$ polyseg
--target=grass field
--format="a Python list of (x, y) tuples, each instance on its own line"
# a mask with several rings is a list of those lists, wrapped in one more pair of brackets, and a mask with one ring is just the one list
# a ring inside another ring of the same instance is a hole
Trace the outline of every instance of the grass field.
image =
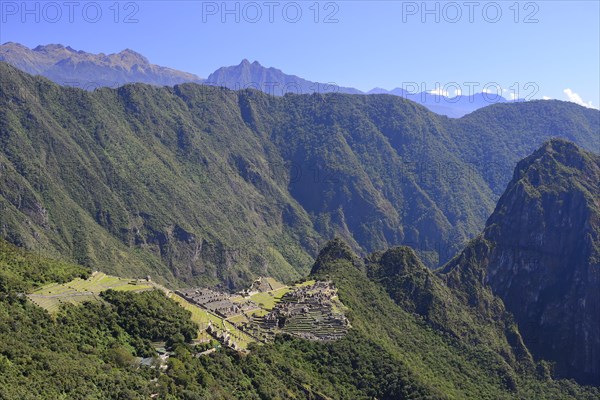
[(77, 278), (67, 283), (61, 284), (50, 284), (40, 288), (28, 295), (29, 299), (52, 314), (59, 310), (61, 304), (78, 304), (87, 301), (99, 300), (98, 294), (103, 291), (110, 289), (118, 291), (142, 291), (155, 288), (152, 284), (132, 279), (128, 279), (112, 276), (99, 272), (94, 272), (90, 278), (86, 279)]
[(61, 305), (66, 304), (79, 304), (88, 301), (95, 301), (99, 299), (93, 294), (78, 294), (74, 295), (72, 294), (70, 295), (66, 295), (59, 297), (50, 297), (34, 295), (29, 295), (29, 298), (36, 304), (41, 307), (45, 309), (52, 314), (57, 313)]
[(247, 314), (250, 315), (254, 317), (261, 317), (266, 315), (270, 312), (268, 310), (262, 309), (255, 309), (257, 310), (253, 310)]
[(243, 314), (239, 314), (237, 315), (236, 315), (227, 319), (227, 321), (231, 322), (233, 324), (238, 324), (246, 322), (248, 322), (248, 318)]
[(289, 287), (284, 287), (279, 289), (268, 292), (264, 292), (255, 294), (250, 297), (252, 301), (259, 305), (263, 309), (269, 310), (273, 309), (275, 305), (285, 294), (292, 289)]
[(294, 285), (295, 288), (300, 287), (310, 286), (315, 284), (317, 282), (314, 280), (308, 280), (306, 281), (296, 285)]
[[(309, 286), (315, 283), (314, 279), (292, 286), (282, 286), (277, 289), (267, 292), (258, 293), (251, 296), (251, 300), (258, 304), (262, 308), (268, 311), (272, 310), (275, 306), (284, 295), (293, 289), (300, 287)], [(272, 280), (276, 283), (278, 281)]]
[(267, 277), (266, 280), (274, 290), (280, 289), (284, 287), (286, 286), (282, 283), (278, 281), (273, 278), (269, 277)]

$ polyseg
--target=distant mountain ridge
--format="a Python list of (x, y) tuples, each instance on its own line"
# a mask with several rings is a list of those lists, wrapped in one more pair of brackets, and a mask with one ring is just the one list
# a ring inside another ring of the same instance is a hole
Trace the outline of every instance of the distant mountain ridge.
[(515, 102), (525, 101), (521, 99), (515, 100), (508, 100), (499, 94), (482, 92), (469, 95), (459, 95), (451, 97), (426, 91), (417, 93), (411, 92), (401, 88), (396, 88), (390, 91), (378, 88), (367, 92), (367, 94), (387, 94), (399, 96), (408, 99), (425, 106), (430, 110), (438, 114), (454, 118), (458, 118), (484, 107), (493, 104)]
[(350, 87), (339, 86), (334, 82), (315, 82), (293, 75), (289, 75), (276, 68), (263, 66), (257, 61), (250, 63), (246, 58), (238, 65), (218, 68), (205, 80), (193, 74), (151, 64), (147, 58), (137, 52), (127, 49), (115, 54), (94, 54), (58, 44), (41, 45), (31, 49), (17, 43), (8, 42), (0, 46), (0, 60), (8, 63), (30, 74), (41, 75), (61, 85), (75, 86), (89, 90), (105, 86), (114, 88), (129, 83), (144, 83), (162, 86), (169, 86), (190, 82), (225, 87), (233, 90), (256, 89), (271, 95), (282, 96), (288, 93), (296, 94), (329, 93), (358, 94), (370, 95), (375, 94), (387, 94), (406, 98), (424, 106), (435, 113), (454, 118), (458, 118), (490, 104), (513, 102), (497, 94), (477, 93), (468, 96), (462, 95), (451, 98), (443, 95), (425, 91), (415, 92), (399, 88), (391, 90), (376, 88), (366, 92)]
[(257, 60), (251, 63), (245, 58), (238, 66), (221, 67), (207, 77), (205, 83), (207, 84), (226, 87), (233, 90), (248, 89), (256, 89), (272, 95), (281, 96), (287, 93), (301, 94), (324, 93), (364, 94), (360, 90), (352, 88), (338, 86), (334, 83), (322, 83), (309, 81), (294, 75), (289, 75), (276, 68), (269, 68), (262, 66)]
[(124, 84), (137, 82), (150, 84), (171, 86), (177, 84), (188, 82), (202, 83), (202, 79), (193, 74), (179, 71), (169, 68), (151, 64), (147, 58), (133, 50), (127, 49), (115, 54), (94, 54), (57, 44), (41, 45), (32, 49), (17, 43), (9, 42), (0, 46), (0, 61), (5, 61), (28, 73), (36, 75), (42, 75), (61, 85), (74, 86), (90, 90), (100, 87), (106, 86), (115, 88)]
[(447, 96), (426, 91), (416, 93), (402, 88), (396, 88), (392, 90), (377, 88), (364, 92), (354, 88), (339, 86), (335, 82), (324, 83), (309, 81), (294, 75), (288, 75), (278, 69), (264, 67), (258, 61), (250, 62), (244, 59), (239, 65), (219, 68), (206, 79), (205, 84), (226, 87), (233, 90), (248, 89), (256, 89), (272, 95), (282, 96), (288, 93), (296, 94), (331, 93), (358, 94), (368, 95), (379, 94), (387, 94), (402, 97), (423, 105), (433, 112), (455, 118), (463, 116), (480, 108), (493, 104), (512, 102), (498, 94), (486, 93), (476, 93), (467, 96), (461, 95), (452, 98)]

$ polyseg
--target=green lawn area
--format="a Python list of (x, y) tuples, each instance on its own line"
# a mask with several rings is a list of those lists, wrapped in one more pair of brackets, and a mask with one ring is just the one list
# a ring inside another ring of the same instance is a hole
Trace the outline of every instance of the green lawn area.
[[(293, 286), (282, 286), (278, 289), (267, 292), (258, 293), (251, 296), (251, 300), (258, 304), (262, 308), (269, 311), (273, 309), (276, 303), (287, 293), (295, 288), (313, 285), (315, 282), (314, 280), (310, 280)], [(277, 285), (279, 283), (273, 279), (273, 285)], [(271, 277), (266, 279), (272, 279)]]
[(285, 294), (292, 289), (289, 287), (284, 287), (279, 289), (268, 292), (259, 293), (255, 294), (250, 297), (252, 301), (253, 301), (261, 307), (269, 311), (273, 309), (275, 305)]
[(88, 295), (68, 295), (57, 297), (49, 297), (34, 295), (29, 296), (30, 300), (39, 306), (45, 309), (52, 314), (57, 312), (62, 304), (78, 304), (82, 303), (86, 301), (93, 301), (98, 300), (96, 296), (92, 294)]
[(280, 289), (287, 286), (273, 278), (269, 277), (267, 277), (266, 280), (274, 290)]
[(137, 282), (136, 280), (121, 278), (104, 274), (100, 272), (95, 272), (91, 277), (85, 280), (77, 278), (67, 283), (61, 284), (51, 284), (43, 286), (32, 293), (28, 296), (34, 303), (51, 313), (55, 313), (59, 308), (61, 304), (78, 304), (87, 301), (92, 301), (97, 300), (100, 292), (110, 289), (118, 291), (141, 291), (153, 289), (155, 287), (150, 283), (142, 282), (135, 284), (131, 284), (131, 282)]
[(262, 309), (258, 309), (250, 312), (247, 314), (255, 317), (259, 317), (267, 315), (269, 312), (268, 310)]
[(178, 303), (185, 309), (192, 313), (192, 321), (197, 323), (200, 327), (200, 330), (205, 330), (210, 319), (214, 323), (219, 321), (215, 321), (218, 317), (210, 315), (207, 311), (200, 308), (190, 303), (175, 293), (171, 293), (169, 297)]
[(230, 297), (230, 300), (235, 303), (239, 303), (245, 300), (245, 298), (243, 296), (239, 295), (234, 295)]
[(315, 284), (317, 282), (314, 280), (308, 280), (306, 281), (301, 283), (293, 286), (294, 288), (301, 287), (310, 286)]
[(141, 291), (153, 289), (155, 288), (151, 285), (139, 285), (128, 284), (124, 285), (112, 287), (113, 290), (118, 291)]

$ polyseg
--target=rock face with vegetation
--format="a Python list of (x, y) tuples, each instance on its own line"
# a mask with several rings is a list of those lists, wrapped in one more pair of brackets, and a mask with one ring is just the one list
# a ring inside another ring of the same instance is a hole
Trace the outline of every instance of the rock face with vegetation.
[(515, 162), (553, 135), (567, 138), (590, 150), (598, 147), (598, 111), (558, 101), (499, 104), (481, 109), (457, 121), (441, 117), (406, 99), (384, 95), (363, 96), (338, 94), (269, 96), (256, 91), (238, 91), (192, 84), (161, 88), (140, 84), (91, 92), (61, 87), (0, 62), (0, 234), (10, 242), (120, 275), (152, 276), (164, 282), (240, 287), (257, 276), (269, 275), (288, 282), (308, 273), (320, 246), (338, 234), (361, 256), (399, 244), (412, 246), (427, 267), (441, 265), (462, 248), (464, 242), (479, 233), (509, 178)]
[(449, 271), (440, 270), (436, 273), (423, 265), (412, 249), (405, 247), (397, 247), (384, 252), (375, 253), (366, 258), (368, 276), (384, 287), (392, 299), (406, 311), (420, 316), (433, 328), (463, 342), (484, 346), (488, 350), (492, 350), (501, 355), (509, 365), (533, 368), (533, 360), (522, 339), (512, 315), (506, 311), (500, 299), (492, 294), (491, 290), (482, 280), (472, 279), (472, 271), (460, 268)]
[(487, 268), (487, 278), (495, 293), (502, 297), (507, 307), (515, 316), (527, 345), (535, 356), (556, 362), (556, 373), (561, 376), (574, 378), (583, 383), (600, 384), (600, 156), (585, 151), (568, 142), (553, 139), (519, 163), (505, 193), (500, 199), (495, 211), (489, 219), (483, 237), (492, 245), (483, 259)]

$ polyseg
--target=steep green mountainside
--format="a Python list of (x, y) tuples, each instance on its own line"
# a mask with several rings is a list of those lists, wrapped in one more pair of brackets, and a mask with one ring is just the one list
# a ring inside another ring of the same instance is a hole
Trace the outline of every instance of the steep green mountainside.
[[(0, 292), (0, 397), (7, 400), (50, 399), (147, 399), (153, 394), (162, 399), (371, 399), (571, 399), (596, 399), (600, 394), (597, 389), (581, 387), (570, 381), (553, 381), (543, 370), (536, 372), (530, 362), (507, 360), (505, 355), (483, 343), (465, 341), (435, 328), (426, 320), (394, 302), (383, 286), (370, 279), (364, 269), (366, 264), (340, 241), (333, 241), (321, 252), (313, 269), (313, 277), (332, 279), (349, 311), (352, 327), (346, 338), (331, 342), (312, 342), (285, 336), (277, 338), (273, 344), (252, 347), (248, 355), (223, 349), (208, 355), (194, 357), (198, 350), (186, 342), (195, 328), (190, 320), (190, 314), (157, 290), (136, 294), (128, 292), (104, 292), (101, 302), (66, 305), (53, 317), (17, 293), (23, 287), (33, 288), (49, 282), (56, 277), (66, 280), (86, 272), (85, 268), (73, 266), (30, 254), (2, 241), (0, 252), (4, 268), (24, 272), (14, 278), (21, 283)], [(166, 340), (171, 354), (165, 371), (139, 366), (134, 356), (144, 357), (157, 356), (149, 340)], [(384, 265), (407, 264), (398, 255), (406, 250), (393, 249)], [(486, 325), (487, 321), (472, 318), (467, 324)]]
[[(317, 248), (317, 236), (307, 214), (273, 178), (267, 166), (280, 159), (270, 144), (260, 140), (244, 123), (239, 114), (237, 94), (214, 89), (215, 102), (207, 100), (188, 108), (186, 93), (146, 86), (125, 86), (117, 91), (105, 89), (91, 93), (57, 86), (2, 65), (1, 133), (2, 151), (0, 158), (3, 171), (1, 178), (3, 235), (13, 242), (67, 256), (82, 264), (99, 266), (106, 271), (124, 275), (144, 276), (148, 274), (170, 281), (240, 284), (255, 275), (271, 273), (281, 279), (295, 279), (311, 261), (306, 249)], [(261, 166), (256, 175), (261, 182), (245, 181), (238, 169), (238, 163)], [(281, 255), (276, 246), (288, 253)]]
[[(472, 280), (471, 271), (457, 269), (455, 278), (458, 283), (450, 283), (423, 265), (412, 250), (407, 247), (397, 247), (384, 252), (375, 253), (366, 258), (367, 275), (384, 287), (392, 299), (406, 311), (420, 316), (431, 326), (438, 331), (446, 333), (455, 339), (489, 350), (501, 355), (508, 364), (518, 369), (532, 369), (533, 360), (524, 344), (512, 316), (505, 309), (501, 300), (492, 294), (491, 289), (477, 280)], [(465, 294), (469, 292), (474, 293), (470, 297)]]
[(66, 305), (53, 319), (46, 311), (29, 301), (23, 293), (48, 283), (68, 281), (76, 277), (87, 277), (90, 272), (87, 268), (58, 261), (24, 251), (0, 239), (0, 370), (0, 398), (9, 400), (68, 399), (147, 399), (161, 385), (150, 380), (158, 376), (155, 370), (134, 368), (134, 354), (148, 357), (156, 354), (149, 340), (167, 340), (195, 333), (198, 327), (190, 321), (190, 314), (158, 291), (139, 294), (108, 292), (103, 296), (104, 302), (86, 303), (80, 306)]
[(0, 239), (0, 291), (5, 294), (12, 294), (28, 292), (42, 284), (51, 282), (64, 283), (69, 281), (76, 277), (85, 278), (89, 276), (91, 271), (85, 267), (48, 258), (39, 254), (31, 253), (25, 250)]
[[(426, 390), (420, 394), (426, 398), (486, 399), (519, 398), (570, 398), (568, 387), (575, 388), (569, 382), (549, 380), (545, 364), (535, 365), (522, 342), (517, 328), (510, 315), (505, 311), (501, 300), (495, 297), (483, 282), (471, 285), (478, 290), (478, 302), (467, 303), (459, 291), (451, 290), (443, 278), (425, 268), (409, 248), (395, 248), (360, 259), (340, 240), (333, 240), (322, 250), (312, 270), (314, 279), (332, 279), (339, 291), (340, 298), (350, 310), (349, 316), (353, 327), (353, 333), (371, 342), (394, 359), (396, 364), (409, 371), (415, 382)], [(585, 398), (586, 390), (575, 389), (570, 396)], [(469, 280), (469, 271), (458, 273), (464, 281)], [(376, 398), (391, 398), (379, 392)], [(593, 396), (595, 389), (589, 389), (589, 396)], [(465, 293), (471, 289), (464, 284)], [(406, 398), (420, 398), (414, 394)]]
[[(119, 275), (152, 276), (177, 286), (180, 282), (239, 286), (258, 275), (270, 275), (288, 282), (306, 274), (320, 246), (338, 234), (362, 255), (402, 243), (414, 248), (427, 266), (439, 265), (453, 256), (463, 243), (480, 231), (516, 160), (553, 135), (572, 138), (585, 148), (595, 149), (598, 138), (598, 111), (560, 102), (536, 102), (492, 106), (457, 121), (441, 117), (408, 100), (388, 95), (358, 96), (338, 94), (272, 97), (256, 91), (240, 91), (190, 84), (163, 89), (140, 84), (88, 92), (58, 86), (0, 63), (0, 233), (8, 241)], [(506, 116), (500, 124), (498, 115)]]
[(517, 165), (513, 178), (488, 221), (482, 237), (473, 242), (460, 257), (448, 266), (449, 270), (457, 266), (485, 271), (485, 279), (514, 315), (520, 327), (525, 342), (534, 355), (555, 362), (556, 375), (575, 379), (586, 384), (600, 384), (600, 322), (599, 318), (600, 296), (600, 157), (596, 154), (584, 151), (572, 143), (560, 140), (552, 140)]

